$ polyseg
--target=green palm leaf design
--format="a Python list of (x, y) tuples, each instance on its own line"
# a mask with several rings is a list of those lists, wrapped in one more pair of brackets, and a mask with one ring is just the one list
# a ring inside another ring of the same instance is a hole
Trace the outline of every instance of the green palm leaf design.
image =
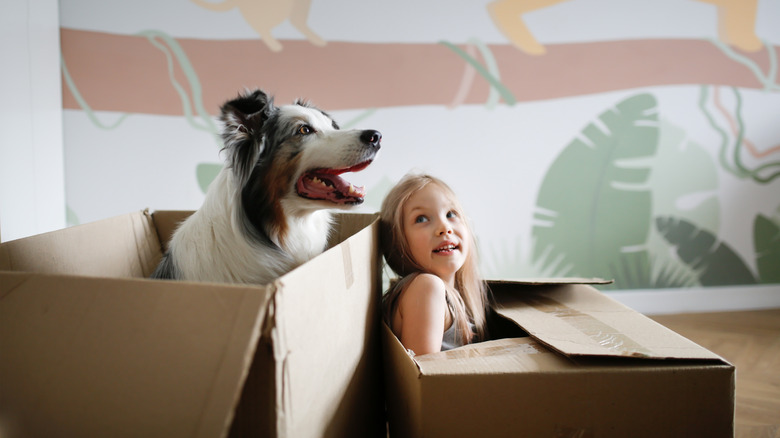
[[(635, 255), (631, 260), (624, 260), (613, 271), (614, 284), (620, 285), (614, 288), (626, 289), (649, 288), (655, 289), (678, 288), (694, 287), (699, 285), (697, 273), (681, 264), (674, 258), (668, 256), (661, 258), (649, 254), (649, 261)], [(612, 285), (606, 285), (602, 288), (610, 289)]]
[(647, 183), (650, 172), (648, 161), (657, 151), (659, 128), (656, 100), (651, 94), (641, 94), (629, 98), (602, 113), (597, 120), (585, 127), (580, 135), (569, 144), (550, 167), (539, 190), (533, 232), (536, 242), (532, 257), (538, 261), (545, 253), (549, 259), (572, 267), (572, 275), (604, 277), (621, 277), (614, 272), (622, 266), (630, 266), (634, 269), (650, 262), (645, 246), (650, 229), (651, 213), (651, 193)]
[(196, 167), (196, 176), (198, 184), (202, 192), (205, 193), (207, 192), (208, 188), (211, 183), (222, 169), (223, 165), (215, 163), (199, 163)]
[(712, 286), (746, 284), (755, 284), (756, 280), (753, 274), (736, 252), (725, 243), (718, 240), (715, 235), (708, 231), (697, 227), (693, 224), (685, 220), (666, 216), (656, 218), (656, 225), (659, 232), (676, 250), (677, 254), (681, 260), (695, 270), (700, 272), (699, 279), (702, 286)]
[(754, 238), (754, 246), (756, 253), (756, 260), (760, 283), (780, 283), (780, 226), (765, 216), (760, 214), (755, 217), (753, 230)]

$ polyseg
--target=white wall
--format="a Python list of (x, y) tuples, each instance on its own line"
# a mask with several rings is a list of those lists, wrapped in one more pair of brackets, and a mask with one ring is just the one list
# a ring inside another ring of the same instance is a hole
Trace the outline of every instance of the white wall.
[(62, 100), (60, 72), (59, 8), (57, 0), (3, 0), (0, 4), (0, 56), (4, 66), (0, 72), (0, 241), (7, 241), (65, 227), (65, 201), (62, 130)]

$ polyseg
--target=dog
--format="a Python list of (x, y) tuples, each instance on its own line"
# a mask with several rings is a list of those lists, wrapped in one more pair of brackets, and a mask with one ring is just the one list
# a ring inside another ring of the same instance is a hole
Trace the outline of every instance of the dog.
[(243, 92), (221, 107), (222, 136), (226, 164), (209, 187), (201, 207), (178, 226), (162, 259), (151, 278), (231, 283), (266, 284), (324, 251), (332, 225), (332, 209), (348, 209), (364, 202), (365, 190), (342, 179), (341, 174), (363, 170), (372, 163), (380, 147), (382, 136), (377, 130), (340, 130), (338, 125), (327, 113), (300, 99), (291, 105), (274, 106), (273, 97), (260, 90)]

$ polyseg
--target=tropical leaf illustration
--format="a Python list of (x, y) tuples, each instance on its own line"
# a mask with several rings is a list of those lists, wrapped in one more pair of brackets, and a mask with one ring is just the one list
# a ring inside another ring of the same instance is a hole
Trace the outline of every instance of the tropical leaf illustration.
[(712, 286), (746, 284), (755, 284), (756, 280), (753, 274), (736, 252), (729, 247), (726, 243), (718, 241), (715, 235), (708, 231), (697, 227), (688, 221), (671, 217), (657, 217), (656, 222), (657, 229), (666, 240), (674, 247), (681, 260), (695, 270), (700, 272), (699, 279), (703, 287)]
[[(658, 150), (650, 165), (653, 170), (648, 182), (653, 192), (653, 217), (662, 216), (672, 216), (686, 219), (708, 229), (718, 229), (720, 225), (720, 208), (718, 166), (709, 151), (692, 139), (693, 135), (683, 127), (677, 125), (660, 115)], [(663, 247), (667, 246), (665, 242), (661, 242)]]
[(637, 256), (629, 258), (621, 258), (621, 264), (612, 269), (613, 285), (605, 285), (604, 288), (609, 289), (613, 288), (626, 289), (649, 288), (657, 289), (693, 287), (698, 285), (698, 276), (675, 260), (669, 257), (660, 258), (649, 254), (649, 261)]
[(754, 246), (756, 253), (756, 259), (760, 283), (780, 283), (780, 226), (765, 216), (760, 214), (755, 217), (753, 230), (754, 238)]
[(651, 261), (653, 271), (651, 280), (653, 287), (661, 289), (666, 288), (679, 288), (694, 287), (699, 285), (698, 277), (690, 270), (678, 263), (673, 262), (671, 258), (666, 258), (661, 260), (655, 259)]
[(206, 193), (208, 188), (212, 181), (216, 178), (217, 174), (221, 171), (223, 166), (221, 164), (213, 163), (199, 163), (196, 167), (196, 176), (198, 184), (202, 192)]
[(482, 270), (487, 278), (514, 279), (534, 277), (552, 278), (557, 277), (567, 277), (570, 273), (571, 267), (562, 265), (562, 254), (556, 259), (549, 258), (550, 250), (543, 251), (541, 256), (535, 260), (530, 260), (529, 252), (524, 251), (521, 239), (517, 237), (513, 241), (508, 239), (491, 245), (486, 252), (480, 250), (482, 266)]
[(627, 264), (632, 267), (649, 263), (645, 246), (649, 231), (652, 212), (651, 193), (647, 183), (650, 172), (647, 161), (656, 153), (659, 133), (656, 100), (651, 94), (640, 94), (624, 100), (600, 115), (598, 119), (584, 128), (581, 135), (572, 141), (549, 168), (538, 193), (533, 232), (536, 242), (532, 257), (538, 261), (547, 250), (546, 258), (572, 267), (572, 275), (603, 277), (613, 276), (616, 268)]

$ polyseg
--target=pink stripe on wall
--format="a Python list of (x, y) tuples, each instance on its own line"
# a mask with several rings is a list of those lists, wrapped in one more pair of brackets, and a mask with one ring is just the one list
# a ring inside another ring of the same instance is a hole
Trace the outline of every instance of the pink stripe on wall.
[[(216, 115), (220, 104), (244, 88), (261, 88), (276, 95), (276, 103), (287, 103), (299, 97), (311, 99), (315, 104), (331, 110), (424, 105), (448, 105), (463, 86), (465, 60), (443, 44), (382, 44), (331, 42), (322, 48), (303, 41), (284, 41), (282, 52), (272, 52), (259, 40), (214, 40), (178, 39), (202, 87), (202, 102), (207, 111)], [(700, 40), (637, 40), (549, 45), (544, 56), (527, 55), (508, 44), (488, 46), (498, 65), (501, 82), (518, 101), (540, 100), (651, 86), (689, 84), (725, 85), (746, 88), (762, 88), (762, 84), (746, 66), (729, 58), (711, 42)], [(165, 54), (144, 36), (127, 36), (62, 28), (61, 35), (63, 59), (80, 94), (93, 110), (172, 115), (183, 115), (181, 100), (170, 81)], [(460, 103), (481, 104), (488, 100), (489, 83), (477, 73)], [(765, 48), (755, 53), (741, 53), (767, 72), (769, 63)], [(62, 105), (67, 109), (82, 108), (65, 84)], [(179, 65), (175, 65), (175, 79), (186, 87), (187, 81)]]

